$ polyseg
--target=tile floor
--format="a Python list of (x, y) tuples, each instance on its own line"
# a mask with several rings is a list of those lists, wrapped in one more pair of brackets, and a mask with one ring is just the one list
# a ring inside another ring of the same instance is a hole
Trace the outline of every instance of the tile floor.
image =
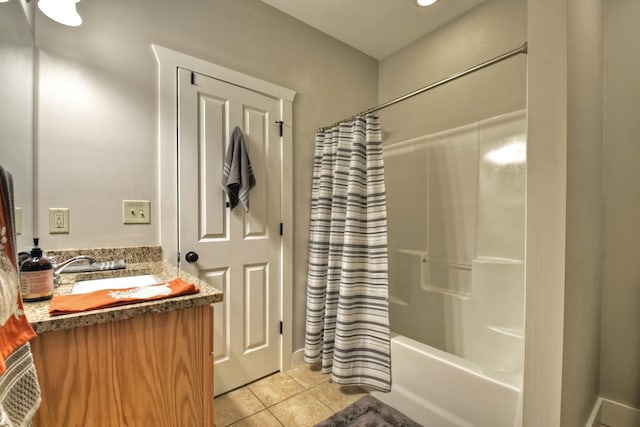
[(214, 409), (215, 427), (231, 426), (236, 427), (281, 427), (310, 427), (348, 406), (367, 393), (359, 387), (340, 387), (330, 382), (328, 374), (322, 374), (317, 367), (303, 365), (283, 373), (277, 373), (215, 398)]

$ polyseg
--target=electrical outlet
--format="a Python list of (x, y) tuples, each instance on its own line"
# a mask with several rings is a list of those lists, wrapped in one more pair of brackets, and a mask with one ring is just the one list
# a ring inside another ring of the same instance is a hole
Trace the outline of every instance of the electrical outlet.
[(69, 208), (49, 208), (49, 234), (69, 234)]
[(146, 200), (123, 200), (123, 224), (150, 224), (150, 202)]

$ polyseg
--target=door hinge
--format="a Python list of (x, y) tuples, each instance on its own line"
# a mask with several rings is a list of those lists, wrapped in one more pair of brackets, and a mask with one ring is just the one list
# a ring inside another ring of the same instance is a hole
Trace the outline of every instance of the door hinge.
[(279, 230), (280, 237), (281, 236), (283, 236), (283, 223), (280, 223)]
[(191, 84), (194, 85), (195, 83), (195, 73), (193, 72), (191, 72)]
[(283, 137), (283, 121), (275, 121), (275, 123), (279, 125), (279, 133), (280, 137)]
[(177, 262), (179, 266), (180, 263), (180, 253), (178, 250), (177, 255)]
[(279, 324), (279, 330), (281, 336), (283, 333), (283, 323), (281, 320)]

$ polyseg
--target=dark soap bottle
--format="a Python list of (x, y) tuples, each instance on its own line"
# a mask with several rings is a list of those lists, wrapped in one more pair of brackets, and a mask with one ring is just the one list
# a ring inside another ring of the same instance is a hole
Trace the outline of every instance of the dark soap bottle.
[(42, 249), (38, 247), (39, 238), (34, 238), (34, 247), (30, 253), (30, 257), (21, 263), (20, 268), (20, 284), (23, 301), (36, 301), (50, 299), (53, 294), (53, 267), (51, 262), (43, 253)]

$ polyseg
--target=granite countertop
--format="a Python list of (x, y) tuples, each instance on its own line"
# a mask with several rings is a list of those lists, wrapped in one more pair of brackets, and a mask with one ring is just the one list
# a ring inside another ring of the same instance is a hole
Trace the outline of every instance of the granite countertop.
[(181, 270), (165, 261), (127, 263), (126, 269), (99, 272), (68, 274), (61, 274), (61, 285), (54, 291), (54, 295), (61, 295), (70, 294), (74, 281), (110, 277), (117, 277), (152, 274), (162, 281), (167, 281), (179, 277), (186, 281), (194, 284), (200, 289), (200, 293), (195, 294), (126, 305), (71, 314), (55, 316), (50, 316), (48, 312), (50, 300), (31, 302), (24, 302), (24, 310), (33, 328), (37, 334), (68, 329), (119, 320), (123, 320), (141, 316), (194, 307), (223, 301), (223, 293), (206, 282), (195, 277)]

